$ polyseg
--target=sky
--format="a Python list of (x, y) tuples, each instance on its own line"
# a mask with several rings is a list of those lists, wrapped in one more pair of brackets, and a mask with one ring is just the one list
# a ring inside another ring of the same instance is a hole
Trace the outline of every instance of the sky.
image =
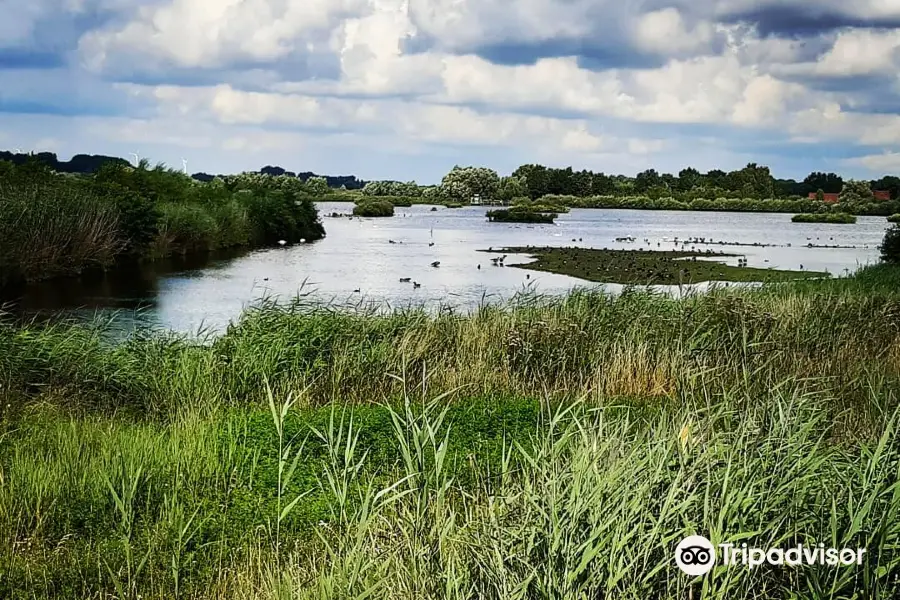
[(62, 160), (79, 153), (139, 156), (193, 172), (232, 173), (275, 164), (293, 171), (436, 183), (454, 164), (488, 166), (506, 175), (525, 162), (632, 175), (647, 168), (674, 173), (685, 167), (732, 170), (753, 162), (768, 165), (777, 178), (800, 178), (817, 169), (865, 179), (900, 173), (900, 0), (226, 0), (0, 0), (0, 149), (56, 152)]

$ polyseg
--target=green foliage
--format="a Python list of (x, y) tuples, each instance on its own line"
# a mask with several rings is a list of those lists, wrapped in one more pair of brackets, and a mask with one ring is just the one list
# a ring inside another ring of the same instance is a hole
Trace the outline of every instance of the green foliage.
[(353, 215), (365, 217), (390, 217), (394, 215), (394, 205), (389, 201), (378, 199), (360, 201), (353, 209)]
[(486, 212), (486, 216), (490, 222), (522, 223), (553, 223), (558, 215), (552, 212), (546, 212), (525, 206), (514, 206), (507, 209), (500, 209), (490, 210)]
[(868, 182), (855, 180), (850, 180), (845, 182), (843, 188), (840, 193), (839, 200), (840, 203), (855, 203), (859, 204), (872, 202), (875, 198)]
[(123, 240), (119, 230), (120, 214), (107, 198), (100, 196), (79, 180), (72, 180), (50, 173), (41, 164), (28, 164), (24, 167), (7, 167), (0, 183), (0, 285), (23, 279), (34, 280), (79, 273), (85, 270), (110, 266), (123, 249)]
[(895, 224), (888, 228), (880, 246), (881, 260), (887, 263), (896, 264), (900, 263), (900, 225)]
[(60, 176), (35, 160), (20, 166), (0, 162), (0, 234), (5, 233), (0, 244), (0, 283), (22, 279), (30, 280), (77, 273), (89, 268), (106, 268), (122, 257), (159, 258), (175, 253), (204, 252), (221, 248), (270, 244), (282, 239), (291, 242), (320, 239), (324, 234), (313, 200), (313, 193), (321, 193), (323, 180), (314, 178), (305, 183), (296, 177), (244, 174), (201, 183), (161, 165), (151, 168), (145, 160), (137, 168), (120, 162), (106, 162), (92, 177)]
[(484, 201), (496, 198), (500, 189), (500, 179), (495, 170), (481, 167), (462, 167), (457, 165), (442, 178), (440, 195), (446, 199), (463, 204), (468, 204), (476, 194)]
[(887, 217), (887, 221), (891, 223), (900, 223), (900, 213), (896, 213)]
[(900, 268), (881, 264), (848, 278), (689, 295), (679, 299), (629, 289), (617, 297), (586, 289), (561, 298), (522, 297), (504, 306), (483, 305), (472, 316), (425, 310), (347, 311), (297, 300), (290, 305), (262, 304), (249, 311), (220, 339), (196, 340), (148, 331), (113, 345), (100, 329), (68, 323), (0, 324), (0, 596), (11, 600), (87, 598), (201, 599), (357, 597), (471, 599), (687, 598), (701, 585), (673, 570), (671, 548), (688, 533), (767, 547), (814, 545), (868, 549), (862, 567), (716, 570), (702, 581), (704, 598), (894, 598), (900, 563), (895, 548), (900, 531), (898, 404), (900, 333), (893, 322), (900, 299)]
[(820, 223), (843, 224), (855, 224), (857, 220), (855, 216), (850, 214), (837, 212), (831, 212), (827, 213), (803, 213), (792, 216), (792, 222), (797, 223)]
[(367, 196), (375, 196), (382, 197), (384, 196), (417, 198), (422, 196), (422, 189), (413, 181), (404, 183), (396, 181), (373, 181), (366, 184), (362, 189), (362, 193)]

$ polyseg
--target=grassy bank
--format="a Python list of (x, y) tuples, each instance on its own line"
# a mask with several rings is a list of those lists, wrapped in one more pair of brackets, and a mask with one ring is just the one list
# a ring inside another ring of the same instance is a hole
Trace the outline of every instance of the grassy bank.
[(205, 252), (226, 248), (264, 246), (284, 239), (288, 243), (317, 240), (325, 234), (310, 194), (302, 182), (294, 178), (245, 174), (202, 183), (163, 167), (150, 168), (145, 162), (135, 168), (110, 162), (94, 176), (59, 175), (36, 163), (19, 166), (0, 162), (0, 285), (77, 274), (87, 270), (107, 268), (122, 260), (151, 260), (178, 254)]
[[(891, 598), (900, 574), (900, 446), (896, 417), (900, 372), (900, 269), (878, 266), (849, 279), (798, 282), (673, 299), (634, 291), (615, 297), (584, 291), (559, 299), (528, 296), (506, 306), (485, 306), (470, 316), (402, 309), (385, 315), (296, 302), (286, 307), (261, 302), (220, 338), (204, 343), (149, 331), (115, 346), (99, 328), (69, 324), (0, 326), (0, 596), (14, 598), (411, 598), (771, 598)], [(679, 538), (692, 533), (764, 547), (818, 543), (867, 549), (867, 562), (861, 567), (718, 568), (694, 582), (676, 570), (671, 553)]]
[(724, 264), (723, 260), (734, 255), (711, 251), (662, 251), (594, 249), (574, 247), (526, 247), (508, 247), (496, 251), (526, 255), (535, 259), (531, 262), (509, 266), (530, 270), (561, 274), (589, 281), (641, 285), (672, 285), (697, 283), (709, 281), (730, 282), (780, 282), (801, 279), (829, 277), (827, 273), (821, 272), (766, 269)]

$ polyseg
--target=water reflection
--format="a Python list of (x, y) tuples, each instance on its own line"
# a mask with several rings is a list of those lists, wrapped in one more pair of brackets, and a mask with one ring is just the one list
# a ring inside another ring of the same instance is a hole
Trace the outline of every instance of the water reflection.
[[(559, 217), (556, 225), (530, 225), (487, 223), (483, 207), (432, 210), (428, 205), (397, 209), (394, 219), (331, 218), (323, 215), (349, 212), (350, 204), (320, 203), (328, 237), (315, 243), (235, 254), (187, 258), (125, 268), (106, 274), (31, 285), (5, 297), (20, 315), (63, 313), (83, 317), (115, 311), (123, 324), (143, 323), (192, 332), (203, 326), (219, 332), (249, 304), (264, 296), (282, 300), (303, 292), (312, 300), (354, 306), (367, 301), (383, 306), (440, 305), (466, 310), (483, 303), (501, 301), (524, 289), (553, 294), (593, 284), (563, 276), (490, 265), (491, 254), (478, 251), (491, 247), (538, 245), (674, 250), (674, 239), (701, 238), (748, 244), (744, 246), (697, 245), (698, 249), (720, 250), (746, 257), (748, 267), (823, 270), (839, 275), (877, 259), (877, 249), (888, 223), (882, 217), (860, 217), (857, 225), (793, 224), (788, 214), (610, 210), (574, 210)], [(507, 265), (529, 261), (527, 256), (508, 256)], [(808, 244), (845, 246), (841, 248), (808, 248)], [(609, 284), (601, 286), (614, 293), (621, 286)], [(629, 235), (635, 242), (614, 241)], [(737, 264), (737, 256), (727, 261)]]

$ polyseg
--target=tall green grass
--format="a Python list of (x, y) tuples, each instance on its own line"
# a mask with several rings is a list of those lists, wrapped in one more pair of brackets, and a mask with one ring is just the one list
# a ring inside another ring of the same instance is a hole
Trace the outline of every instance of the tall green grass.
[[(262, 301), (220, 338), (200, 340), (150, 330), (116, 342), (101, 325), (2, 323), (0, 336), (0, 598), (424, 598), (428, 599), (533, 598), (894, 598), (900, 572), (900, 442), (898, 435), (900, 270), (878, 266), (847, 279), (791, 283), (754, 290), (723, 290), (678, 300), (634, 291), (615, 297), (584, 291), (562, 298), (520, 297), (511, 305), (485, 306), (471, 315), (409, 310), (340, 309), (296, 300), (286, 306)], [(719, 565), (706, 577), (690, 579), (674, 566), (674, 545), (689, 533), (761, 547), (817, 544), (867, 549), (863, 566), (744, 569)]]
[(110, 266), (124, 247), (118, 232), (119, 217), (115, 209), (101, 198), (87, 190), (59, 185), (42, 185), (34, 182), (11, 185), (0, 178), (0, 285), (15, 279), (39, 279), (79, 272), (88, 268), (101, 268)]

